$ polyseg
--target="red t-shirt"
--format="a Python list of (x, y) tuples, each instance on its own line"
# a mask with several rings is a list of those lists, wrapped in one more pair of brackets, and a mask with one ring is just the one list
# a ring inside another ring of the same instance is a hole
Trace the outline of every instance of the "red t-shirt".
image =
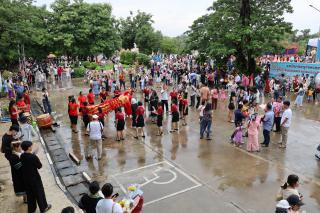
[(77, 116), (78, 114), (78, 107), (79, 107), (77, 103), (69, 103), (69, 115), (72, 116)]
[(9, 109), (10, 113), (10, 118), (13, 119), (17, 119), (18, 118), (18, 114), (14, 114), (18, 112), (17, 108), (15, 107), (13, 107)]
[(170, 92), (170, 97), (172, 98), (176, 98), (177, 96), (177, 92)]
[(105, 100), (108, 94), (106, 93), (108, 92), (100, 92), (100, 94), (99, 95), (101, 99)]
[(176, 104), (172, 104), (171, 108), (171, 112), (178, 112), (178, 108)]
[(28, 94), (24, 93), (23, 98), (24, 96), (24, 101), (26, 105), (30, 105), (30, 96)]
[(83, 103), (86, 102), (86, 98), (87, 100), (86, 96), (82, 95), (78, 97), (78, 101), (80, 105), (80, 107), (83, 107)]
[(94, 94), (93, 93), (89, 93), (87, 96), (88, 102), (90, 104), (94, 104)]
[(19, 108), (23, 108), (26, 107), (26, 103), (22, 100), (18, 100), (16, 103), (16, 104)]
[(183, 99), (182, 102), (182, 103), (184, 106), (188, 106), (188, 100), (187, 99)]
[(136, 115), (139, 116), (144, 114), (144, 110), (143, 106), (138, 106), (136, 111)]
[(97, 119), (102, 120), (103, 120), (105, 116), (105, 113), (101, 112), (103, 113), (97, 113), (97, 114), (99, 118)]
[(82, 115), (82, 116), (86, 116), (89, 115), (89, 112), (88, 108), (83, 106), (81, 111)]
[(149, 95), (150, 94), (150, 90), (146, 88), (143, 90), (143, 92), (145, 95)]
[(159, 106), (157, 110), (157, 114), (159, 115), (163, 115), (163, 110), (162, 106)]
[(115, 117), (117, 121), (118, 120), (124, 120), (124, 114), (121, 112), (117, 112)]

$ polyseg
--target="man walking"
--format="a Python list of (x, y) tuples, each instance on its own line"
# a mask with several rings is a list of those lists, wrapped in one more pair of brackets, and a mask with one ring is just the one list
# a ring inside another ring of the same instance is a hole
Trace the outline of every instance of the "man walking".
[(271, 103), (268, 103), (266, 107), (266, 111), (264, 116), (261, 121), (263, 122), (263, 130), (264, 142), (260, 144), (265, 147), (268, 147), (270, 142), (270, 132), (272, 128), (274, 120), (274, 112), (272, 111), (272, 107)]
[(290, 108), (290, 101), (287, 100), (283, 102), (283, 106), (284, 110), (281, 120), (281, 128), (282, 142), (281, 140), (279, 148), (286, 148), (287, 141), (288, 135), (288, 131), (290, 127), (292, 118), (292, 110)]
[(102, 156), (102, 134), (104, 126), (103, 125), (98, 119), (99, 118), (98, 115), (93, 115), (92, 118), (93, 120), (88, 124), (87, 128), (87, 132), (89, 135), (90, 140), (88, 143), (88, 145), (86, 151), (86, 157), (87, 159), (91, 159), (92, 157), (92, 147), (94, 143), (96, 143), (97, 149), (97, 156), (98, 160), (101, 160)]

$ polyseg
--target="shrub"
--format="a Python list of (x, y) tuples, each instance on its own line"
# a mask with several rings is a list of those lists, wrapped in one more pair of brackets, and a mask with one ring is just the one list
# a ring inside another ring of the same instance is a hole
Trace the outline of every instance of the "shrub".
[(85, 71), (87, 70), (83, 67), (76, 67), (78, 68), (74, 68), (74, 77), (77, 78), (84, 77), (85, 75)]
[(5, 70), (1, 73), (3, 74), (1, 75), (3, 79), (8, 80), (10, 78), (12, 78), (13, 74), (13, 73), (7, 70)]
[(129, 51), (123, 51), (122, 53), (121, 51), (120, 58), (120, 62), (123, 64), (128, 64), (126, 65), (133, 64), (134, 64), (135, 60), (136, 62), (137, 53)]
[(141, 65), (149, 66), (150, 65), (150, 61), (151, 59), (148, 55), (140, 53), (139, 53), (136, 58), (137, 62)]
[(92, 62), (87, 61), (83, 61), (85, 62), (82, 62), (82, 64), (85, 68), (89, 68), (89, 67), (91, 63)]

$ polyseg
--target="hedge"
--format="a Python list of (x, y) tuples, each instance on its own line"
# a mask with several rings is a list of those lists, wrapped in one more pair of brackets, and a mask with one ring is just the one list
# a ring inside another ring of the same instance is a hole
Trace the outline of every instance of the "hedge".
[(141, 65), (146, 65), (146, 66), (150, 65), (150, 61), (151, 59), (148, 55), (141, 53), (132, 52), (128, 51), (122, 51), (120, 55), (120, 62), (123, 64), (128, 65), (132, 65), (136, 63), (134, 62), (138, 62)]
[(84, 77), (85, 75), (85, 71), (87, 70), (83, 67), (76, 67), (78, 68), (74, 68), (74, 76), (75, 78)]

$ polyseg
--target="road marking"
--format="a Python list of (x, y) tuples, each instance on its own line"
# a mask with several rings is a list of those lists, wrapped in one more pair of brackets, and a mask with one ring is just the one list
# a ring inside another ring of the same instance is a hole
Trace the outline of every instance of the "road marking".
[(170, 198), (186, 192), (194, 189), (202, 185), (200, 184), (193, 186), (177, 192), (170, 194), (154, 200), (144, 203), (143, 207), (144, 205), (144, 207), (157, 202), (164, 200), (168, 198)]
[(160, 166), (158, 169), (160, 168), (160, 172), (161, 170), (163, 171), (167, 171), (173, 175), (173, 178), (168, 181), (164, 182), (161, 182), (153, 181), (154, 184), (165, 185), (163, 184), (168, 184), (174, 182), (177, 178), (177, 174), (174, 172), (168, 169), (162, 169)]
[(137, 171), (147, 168), (155, 166), (160, 164), (167, 163), (167, 161), (163, 161), (156, 163), (147, 165), (145, 166), (130, 170), (124, 172), (118, 173), (114, 175), (111, 176), (117, 176), (129, 173), (136, 171)]

